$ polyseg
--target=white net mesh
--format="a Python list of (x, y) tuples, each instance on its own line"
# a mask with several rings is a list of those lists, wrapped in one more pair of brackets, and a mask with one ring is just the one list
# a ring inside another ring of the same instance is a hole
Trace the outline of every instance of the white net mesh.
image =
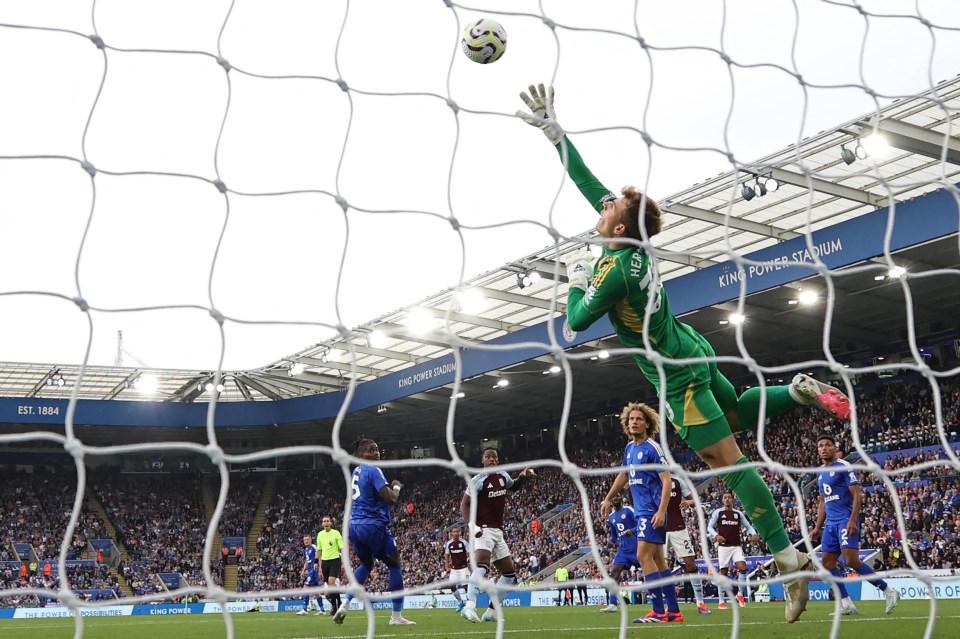
[[(12, 586), (4, 597), (51, 597), (74, 611), (100, 608), (73, 595), (67, 560), (77, 535), (110, 524), (129, 542), (118, 477), (89, 481), (88, 464), (127, 452), (206, 457), (220, 480), (184, 480), (156, 512), (205, 527), (202, 550), (180, 567), (192, 586), (162, 592), (168, 598), (200, 594), (214, 602), (303, 595), (297, 584), (249, 576), (240, 592), (224, 588), (219, 548), (232, 529), (250, 535), (249, 515), (268, 506), (293, 520), (300, 487), (247, 485), (227, 465), (314, 453), (333, 468), (310, 477), (327, 490), (317, 509), (349, 522), (352, 501), (340, 501), (356, 459), (345, 429), (361, 376), (348, 327), (446, 287), (462, 288), (473, 273), (495, 268), (548, 241), (549, 247), (521, 262), (548, 264), (553, 283), (538, 289), (541, 305), (525, 326), (551, 319), (568, 301), (559, 258), (586, 241), (582, 199), (538, 134), (513, 116), (517, 92), (538, 79), (557, 86), (559, 117), (596, 175), (611, 188), (633, 182), (655, 197), (665, 193), (666, 231), (639, 244), (663, 262), (659, 275), (666, 282), (727, 262), (719, 287), (740, 293), (701, 303), (749, 316), (759, 277), (796, 265), (824, 291), (824, 315), (813, 320), (823, 348), (773, 364), (741, 324), (716, 340), (719, 364), (740, 364), (759, 387), (799, 371), (826, 370), (854, 401), (850, 427), (830, 426), (857, 456), (852, 466), (873, 482), (864, 506), (899, 537), (898, 556), (880, 576), (910, 575), (933, 588), (936, 579), (918, 562), (911, 518), (929, 513), (903, 477), (956, 494), (956, 362), (931, 366), (914, 315), (925, 311), (913, 292), (934, 281), (956, 287), (956, 241), (943, 250), (946, 260), (897, 275), (901, 297), (888, 305), (902, 321), (905, 357), (882, 364), (876, 340), (871, 362), (851, 365), (835, 356), (852, 328), (836, 321), (838, 281), (900, 268), (896, 250), (956, 232), (958, 84), (937, 81), (956, 72), (960, 27), (951, 3), (675, 2), (668, 8), (626, 3), (589, 11), (576, 2), (506, 3), (483, 11), (506, 26), (511, 45), (496, 66), (473, 66), (458, 52), (460, 32), (479, 12), (453, 3), (227, 3), (199, 8), (193, 3), (20, 3), (1, 10), (4, 101), (0, 111), (0, 199), (12, 249), (3, 261), (8, 360), (75, 363), (61, 434), (35, 430), (0, 435), (0, 443), (28, 446), (49, 442), (73, 456), (78, 473), (56, 567), (46, 588)], [(221, 409), (244, 393), (240, 384), (209, 395), (205, 445), (191, 440), (94, 446), (76, 435), (74, 415), (117, 328), (133, 326), (152, 337), (148, 358), (166, 369), (214, 370), (174, 397), (191, 402), (224, 382), (228, 371), (245, 370), (309, 343), (341, 337), (349, 369), (329, 445), (282, 446), (246, 454), (226, 453), (217, 436)], [(617, 445), (591, 452), (576, 438), (574, 364), (597, 357), (597, 350), (569, 351), (556, 323), (547, 323), (548, 342), (489, 343), (452, 328), (457, 310), (448, 303), (431, 339), (451, 347), (456, 370), (443, 436), (449, 458), (383, 460), (384, 472), (402, 474), (409, 491), (418, 491), (416, 470), (436, 486), (461, 486), (477, 473), (457, 417), (464, 347), (483, 352), (534, 349), (560, 363), (567, 389), (555, 413), (556, 453), (501, 467), (514, 474), (531, 465), (542, 479), (536, 490), (576, 496), (564, 530), (579, 530), (604, 588), (616, 593), (595, 512), (622, 459)], [(741, 444), (776, 494), (788, 531), (806, 540), (812, 523), (808, 485), (817, 460), (798, 453), (785, 433), (828, 426), (801, 418), (760, 424)], [(853, 381), (888, 371), (915, 373), (922, 420), (904, 438), (940, 446), (938, 455), (878, 464), (875, 418), (896, 393), (855, 394)], [(889, 206), (875, 250), (841, 272), (814, 232)], [(699, 488), (690, 525), (700, 558), (709, 559), (706, 525), (717, 473), (700, 465), (663, 431), (669, 470)], [(946, 193), (947, 231), (902, 244), (895, 216), (916, 197)], [(851, 168), (840, 144), (865, 148), (870, 131), (911, 141), (888, 157), (871, 149)], [(608, 351), (626, 363), (635, 352), (659, 365), (691, 362), (667, 359), (647, 347)], [(767, 176), (794, 190), (766, 207), (759, 187)], [(351, 565), (347, 589), (361, 601), (392, 600), (357, 583)], [(806, 247), (782, 256), (754, 253), (799, 237)], [(932, 637), (939, 600), (931, 597), (928, 615), (915, 623)], [(438, 584), (410, 578), (405, 594), (429, 593)], [(519, 491), (514, 509), (537, 516), (536, 503)], [(367, 606), (367, 636), (387, 622)], [(737, 582), (712, 574), (703, 578), (725, 590)], [(734, 606), (729, 635), (737, 636), (744, 622)], [(616, 634), (624, 636), (631, 618), (622, 606)], [(145, 591), (120, 603), (156, 601), (157, 593)], [(206, 525), (203, 494), (218, 494)], [(689, 182), (722, 171), (733, 172), (687, 189)], [(37, 382), (39, 391), (58, 378), (53, 368)], [(234, 620), (223, 605), (227, 637), (234, 636)], [(397, 522), (401, 542), (417, 537)], [(90, 511), (88, 489), (104, 513)], [(543, 591), (544, 582), (510, 590)], [(311, 533), (319, 521), (299, 521)], [(783, 582), (778, 575), (752, 585)]]

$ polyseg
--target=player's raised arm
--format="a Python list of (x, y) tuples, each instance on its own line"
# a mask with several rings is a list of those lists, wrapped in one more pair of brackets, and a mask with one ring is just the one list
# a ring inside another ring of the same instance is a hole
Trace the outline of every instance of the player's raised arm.
[(516, 491), (520, 489), (527, 484), (529, 479), (535, 476), (534, 468), (528, 468), (523, 471), (514, 479), (512, 484), (509, 486), (509, 490)]
[(616, 195), (604, 186), (599, 181), (586, 166), (582, 158), (557, 121), (554, 106), (554, 87), (545, 88), (542, 83), (537, 86), (529, 85), (529, 93), (521, 92), (520, 97), (531, 111), (519, 110), (515, 113), (527, 123), (540, 129), (557, 149), (562, 159), (565, 147), (567, 155), (567, 171), (579, 190), (598, 213), (602, 210), (605, 201), (616, 199)]

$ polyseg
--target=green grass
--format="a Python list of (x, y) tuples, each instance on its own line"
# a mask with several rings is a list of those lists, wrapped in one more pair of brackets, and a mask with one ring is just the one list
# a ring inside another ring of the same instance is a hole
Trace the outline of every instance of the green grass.
[[(505, 636), (556, 639), (563, 637), (601, 639), (618, 637), (619, 616), (614, 614), (601, 614), (598, 607), (557, 608), (515, 608), (506, 610)], [(360, 639), (366, 635), (367, 619), (364, 613), (352, 612), (342, 626), (335, 626), (330, 617), (298, 616), (293, 613), (245, 613), (232, 615), (236, 637), (240, 639)], [(84, 636), (90, 639), (111, 639), (118, 637), (193, 639), (210, 639), (226, 637), (224, 618), (219, 615), (196, 615), (187, 617), (162, 617), (84, 618)], [(931, 609), (927, 601), (903, 601), (892, 616), (883, 614), (883, 601), (857, 602), (862, 615), (841, 618), (838, 636), (847, 639), (913, 638), (922, 637)], [(830, 636), (832, 603), (811, 603), (800, 622), (790, 626), (782, 621), (783, 603), (752, 604), (741, 612), (741, 637), (784, 638), (821, 638)], [(389, 612), (378, 612), (375, 617), (377, 637), (472, 638), (495, 637), (496, 624), (469, 624), (451, 610), (410, 611), (407, 616), (419, 625), (405, 627), (388, 625)], [(685, 624), (632, 625), (627, 618), (626, 633), (632, 638), (646, 633), (658, 637), (709, 639), (731, 637), (734, 610), (716, 611), (710, 616), (697, 615), (693, 606), (684, 604)], [(65, 639), (74, 635), (74, 622), (71, 618), (45, 620), (0, 620), (0, 635), (5, 639)], [(931, 636), (941, 639), (960, 638), (960, 600), (938, 602), (937, 622)], [(630, 606), (630, 617), (639, 616), (647, 611), (647, 606)]]

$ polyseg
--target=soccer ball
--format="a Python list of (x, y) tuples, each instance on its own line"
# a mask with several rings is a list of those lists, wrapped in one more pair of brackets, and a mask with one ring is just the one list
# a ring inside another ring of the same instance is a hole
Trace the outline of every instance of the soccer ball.
[(468, 25), (465, 30), (461, 41), (463, 52), (471, 61), (481, 64), (486, 64), (495, 62), (504, 54), (507, 43), (507, 34), (501, 25), (492, 19), (480, 19)]

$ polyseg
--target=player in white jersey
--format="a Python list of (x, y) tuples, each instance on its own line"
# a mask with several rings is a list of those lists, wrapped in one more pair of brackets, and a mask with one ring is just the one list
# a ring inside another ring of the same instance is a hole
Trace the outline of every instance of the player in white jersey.
[[(740, 585), (739, 589), (734, 585), (734, 591), (736, 599), (741, 608), (746, 606), (744, 595), (747, 591), (746, 578), (746, 572), (747, 566), (742, 547), (740, 528), (743, 527), (751, 537), (751, 543), (758, 544), (760, 538), (746, 516), (742, 511), (734, 509), (734, 496), (730, 491), (723, 493), (723, 507), (714, 511), (708, 525), (708, 533), (718, 548), (718, 558), (721, 575), (727, 576), (730, 564), (734, 564), (738, 571)], [(726, 609), (722, 589), (718, 589), (719, 599), (718, 609)]]

